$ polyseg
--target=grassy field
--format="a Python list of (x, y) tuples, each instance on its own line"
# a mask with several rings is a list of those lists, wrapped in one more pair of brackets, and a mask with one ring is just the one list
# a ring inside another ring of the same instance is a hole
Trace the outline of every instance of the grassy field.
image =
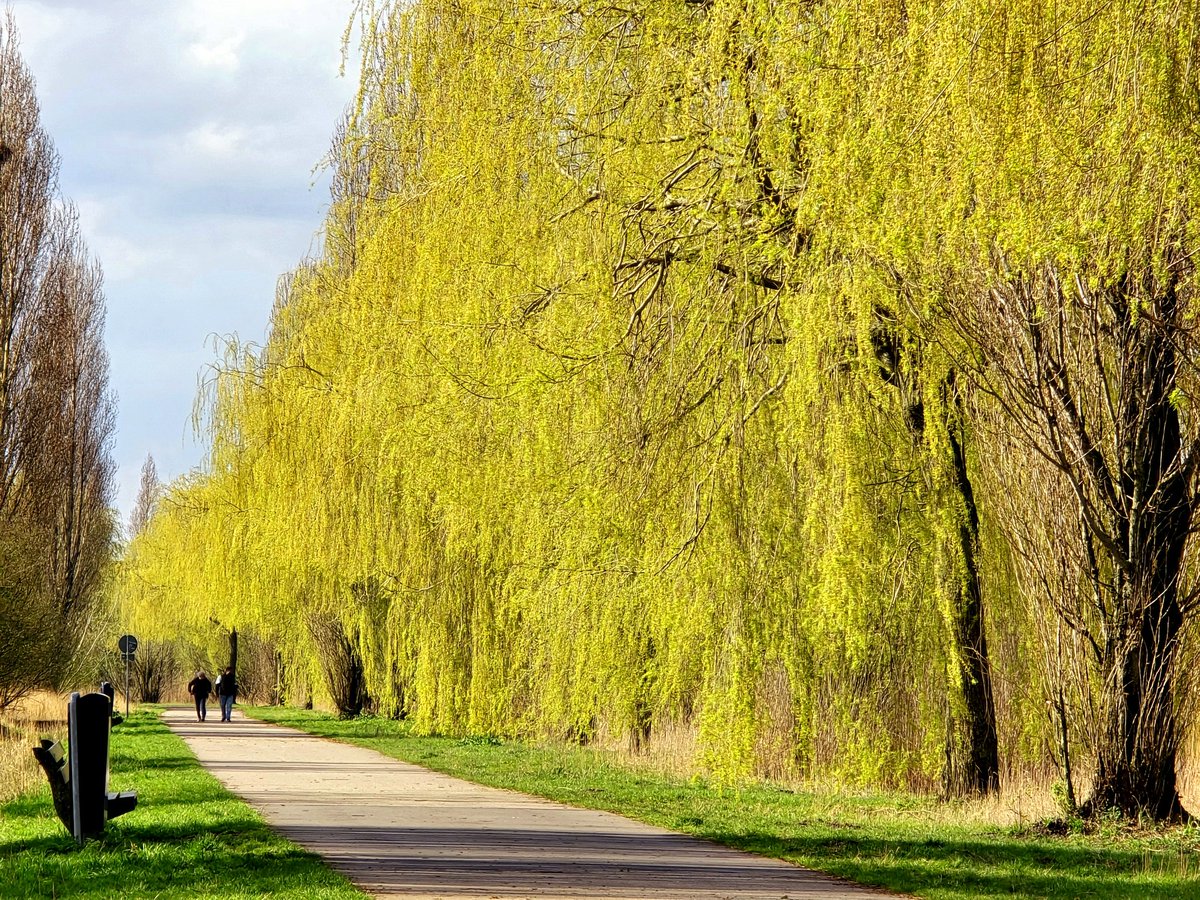
[(325, 714), (278, 708), (250, 709), (253, 716), (375, 749), (391, 756), (480, 783), (523, 791), (579, 806), (607, 810), (720, 843), (787, 860), (858, 881), (936, 900), (996, 897), (1065, 898), (1200, 898), (1200, 829), (1194, 826), (1165, 829), (1133, 829), (1111, 820), (1085, 834), (1081, 823), (1067, 823), (1066, 834), (1052, 835), (1036, 825), (1018, 827), (995, 824), (970, 804), (947, 804), (908, 795), (840, 795), (812, 794), (762, 785), (725, 793), (696, 780), (689, 781), (628, 769), (606, 754), (583, 749), (544, 748), (487, 739), (424, 738), (410, 735), (402, 723), (370, 718), (342, 721)]
[(169, 732), (152, 711), (140, 711), (115, 729), (112, 736), (110, 790), (138, 790), (138, 808), (109, 823), (104, 837), (79, 848), (54, 814), (46, 786), (0, 806), (0, 898), (261, 898), (362, 898), (362, 894), (312, 855), (269, 831), (257, 813), (231, 795), (200, 767), (182, 741)]

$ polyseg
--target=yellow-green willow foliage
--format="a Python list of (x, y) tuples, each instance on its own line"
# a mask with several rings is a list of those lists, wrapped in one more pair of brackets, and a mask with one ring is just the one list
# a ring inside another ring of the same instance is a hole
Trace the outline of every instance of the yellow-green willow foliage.
[[(262, 351), (232, 350), (203, 403), (212, 456), (203, 474), (172, 487), (127, 557), (125, 583), (171, 602), (135, 602), (147, 634), (206, 628), (212, 620), (269, 637), (319, 683), (330, 628), (347, 639), (373, 702), (430, 730), (593, 737), (624, 734), (638, 747), (669, 723), (695, 729), (703, 763), (724, 774), (822, 772), (854, 781), (948, 783), (976, 670), (963, 664), (963, 598), (983, 585), (991, 671), (1000, 744), (1011, 768), (1043, 754), (1045, 701), (1060, 670), (1040, 666), (1044, 642), (1002, 539), (1009, 534), (986, 493), (1015, 483), (986, 467), (991, 431), (970, 428), (979, 405), (970, 384), (987, 352), (947, 312), (956, 297), (1003, 281), (997, 263), (1105, 273), (1146, 236), (1162, 205), (1191, 195), (1189, 152), (1145, 142), (1195, 96), (1167, 96), (1191, 65), (1180, 7), (826, 2), (786, 4), (739, 0), (580, 3), (431, 0), (360, 5), (364, 39), (361, 96), (335, 140), (335, 180), (324, 253), (284, 279)], [(1148, 41), (1129, 47), (1130, 16)]]
[[(937, 331), (941, 345), (1000, 405), (992, 421), (990, 465), (1002, 487), (994, 499), (1021, 559), (1018, 578), (1042, 612), (1055, 616), (1091, 663), (1074, 717), (1096, 768), (1090, 811), (1109, 806), (1166, 819), (1180, 814), (1175, 772), (1186, 686), (1175, 679), (1196, 592), (1185, 563), (1195, 512), (1191, 311), (1196, 182), (1197, 10), (1192, 4), (1111, 4), (1099, 10), (1071, 4), (965, 4), (897, 8), (890, 20), (862, 7), (830, 19), (825, 65), (857, 73), (854, 98), (819, 73), (812, 83), (818, 93), (855, 105), (850, 116), (820, 101), (812, 109), (833, 112), (823, 123), (813, 118), (814, 178), (830, 187), (820, 211), (837, 251), (857, 261), (857, 274), (892, 280), (909, 313)], [(1041, 628), (1052, 678), (1066, 678), (1063, 648)]]

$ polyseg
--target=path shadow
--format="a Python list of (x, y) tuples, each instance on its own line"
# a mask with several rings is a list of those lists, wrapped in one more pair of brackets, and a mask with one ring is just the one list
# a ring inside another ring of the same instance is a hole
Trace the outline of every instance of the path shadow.
[(325, 827), (284, 825), (275, 827), (278, 832), (320, 854), (339, 870), (370, 891), (427, 893), (442, 896), (526, 897), (542, 895), (626, 898), (667, 897), (680, 898), (717, 897), (741, 900), (806, 896), (828, 898), (872, 896), (866, 889), (781, 862), (737, 853), (689, 836), (667, 833), (623, 833), (600, 830), (582, 832), (540, 828), (483, 828)]

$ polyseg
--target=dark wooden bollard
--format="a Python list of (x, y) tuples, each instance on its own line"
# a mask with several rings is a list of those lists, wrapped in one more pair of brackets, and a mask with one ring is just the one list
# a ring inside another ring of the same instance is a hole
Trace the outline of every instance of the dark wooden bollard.
[(137, 801), (136, 792), (108, 793), (107, 788), (109, 761), (108, 749), (112, 709), (112, 702), (105, 693), (83, 695), (72, 693), (68, 705), (68, 757), (59, 743), (45, 740), (33, 752), (46, 774), (50, 784), (56, 813), (78, 842), (101, 833), (107, 821), (135, 808)]
[(73, 806), (72, 795), (69, 779), (69, 768), (64, 749), (59, 742), (43, 739), (40, 746), (32, 748), (34, 754), (47, 776), (51, 789), (54, 808), (61, 821), (68, 829), (73, 831)]

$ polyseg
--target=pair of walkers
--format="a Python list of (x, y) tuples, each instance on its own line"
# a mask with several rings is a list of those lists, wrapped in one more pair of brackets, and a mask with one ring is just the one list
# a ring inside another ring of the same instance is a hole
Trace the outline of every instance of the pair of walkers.
[[(237, 684), (232, 668), (227, 666), (222, 674), (218, 676), (215, 687), (221, 709), (221, 722), (231, 721), (232, 709), (237, 693)], [(201, 669), (188, 684), (188, 693), (194, 696), (198, 721), (205, 722), (207, 713), (207, 699), (214, 690), (214, 686)]]

